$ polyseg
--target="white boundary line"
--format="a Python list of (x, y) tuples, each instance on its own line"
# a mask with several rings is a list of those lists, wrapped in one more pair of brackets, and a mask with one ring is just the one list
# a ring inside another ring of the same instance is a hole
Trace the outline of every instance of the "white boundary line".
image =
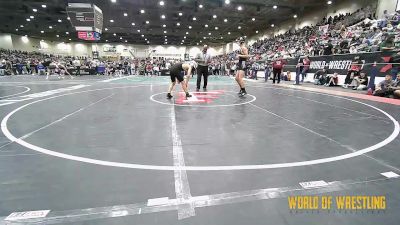
[[(248, 101), (241, 103), (228, 104), (220, 105), (184, 105), (172, 103), (169, 103), (156, 100), (153, 98), (156, 96), (164, 94), (164, 95), (168, 93), (166, 92), (160, 92), (162, 93), (157, 93), (150, 96), (150, 100), (157, 103), (167, 105), (183, 107), (193, 107), (206, 108), (225, 107), (229, 107), (243, 105), (248, 104), (253, 102), (257, 99), (255, 96), (248, 94), (246, 95), (252, 97), (252, 99)], [(232, 91), (224, 91), (226, 92), (230, 92), (235, 93)], [(197, 93), (195, 92), (190, 92), (193, 93)], [(207, 93), (206, 91), (205, 93)], [(245, 98), (244, 96), (243, 98)]]
[[(337, 156), (313, 160), (285, 163), (281, 163), (257, 165), (247, 165), (225, 166), (186, 166), (180, 168), (189, 171), (210, 171), (233, 170), (251, 170), (266, 169), (285, 168), (303, 166), (320, 164), (353, 158), (378, 149), (390, 143), (397, 137), (400, 132), (400, 125), (390, 114), (372, 105), (348, 98), (337, 96), (332, 96), (358, 103), (372, 108), (382, 113), (390, 119), (393, 123), (394, 129), (390, 136), (378, 143), (369, 147), (347, 154)], [(20, 110), (30, 105), (43, 101), (51, 99), (74, 94), (91, 92), (95, 91), (115, 89), (116, 88), (104, 88), (102, 89), (98, 89), (64, 94), (43, 99), (38, 100), (24, 105), (14, 110), (4, 117), (1, 123), (1, 130), (7, 138), (23, 146), (32, 150), (57, 157), (91, 164), (115, 167), (135, 169), (156, 170), (173, 170), (180, 169), (173, 166), (163, 166), (125, 163), (113, 162), (82, 157), (61, 153), (37, 146), (24, 141), (17, 138), (8, 130), (7, 123), (11, 116)], [(139, 85), (141, 86), (134, 86), (135, 87), (149, 86), (147, 85)], [(128, 88), (132, 86), (128, 86), (126, 87), (118, 87), (121, 88)]]
[(125, 76), (121, 77), (113, 78), (105, 80), (99, 81), (97, 82), (101, 82), (105, 83), (113, 81), (127, 78), (135, 76), (133, 75), (128, 75), (130, 76)]
[(18, 94), (14, 94), (5, 96), (0, 96), (0, 99), (2, 99), (15, 96), (18, 95), (23, 94), (30, 91), (31, 89), (29, 87), (23, 86), (8, 86), (11, 87), (21, 87), (25, 88), (25, 91), (17, 93)]
[(171, 128), (173, 147), (173, 160), (174, 166), (178, 169), (174, 170), (175, 188), (176, 198), (179, 204), (178, 209), (178, 218), (179, 220), (195, 216), (195, 211), (193, 205), (189, 201), (192, 197), (190, 192), (190, 188), (186, 172), (184, 168), (185, 166), (182, 144), (180, 137), (177, 130), (175, 108), (176, 107), (172, 106), (170, 115), (171, 121)]
[[(298, 184), (290, 186), (271, 188), (247, 190), (243, 191), (195, 196), (189, 199), (195, 208), (199, 208), (237, 204), (247, 202), (252, 202), (264, 200), (279, 199), (286, 198), (290, 196), (302, 195), (306, 196), (345, 191), (350, 190), (372, 184), (378, 185), (382, 182), (393, 182), (398, 180), (400, 176), (390, 171), (388, 172), (379, 174), (378, 176), (362, 179), (322, 182), (325, 185), (305, 188)], [(164, 198), (149, 199), (145, 202), (133, 204), (119, 205), (91, 208), (64, 210), (66, 211), (51, 211), (47, 217), (31, 219), (20, 219), (13, 221), (17, 224), (63, 224), (67, 223), (72, 224), (80, 224), (84, 221), (92, 221), (102, 219), (110, 218), (131, 216), (143, 214), (150, 214), (169, 211), (176, 211), (182, 203), (178, 202), (177, 199), (168, 199), (168, 197), (162, 197)], [(7, 224), (3, 222), (6, 217), (0, 217), (0, 224)]]

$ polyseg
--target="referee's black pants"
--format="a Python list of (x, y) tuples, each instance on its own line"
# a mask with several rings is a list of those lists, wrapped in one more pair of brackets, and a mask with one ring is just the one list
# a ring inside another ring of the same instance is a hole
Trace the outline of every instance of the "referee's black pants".
[(204, 83), (203, 88), (206, 88), (207, 87), (208, 77), (208, 66), (201, 66), (199, 65), (197, 69), (197, 89), (200, 89), (202, 76), (204, 76)]

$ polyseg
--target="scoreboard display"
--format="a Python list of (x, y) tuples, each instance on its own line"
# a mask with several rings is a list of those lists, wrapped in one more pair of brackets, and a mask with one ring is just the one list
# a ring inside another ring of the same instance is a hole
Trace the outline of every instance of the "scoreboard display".
[(70, 18), (71, 24), (75, 27), (76, 31), (91, 31), (99, 33), (102, 33), (103, 25), (103, 14), (101, 9), (94, 4), (86, 3), (68, 3), (67, 9), (67, 13)]
[(78, 34), (78, 38), (83, 40), (94, 41), (100, 40), (100, 34), (98, 32), (88, 31), (79, 31)]

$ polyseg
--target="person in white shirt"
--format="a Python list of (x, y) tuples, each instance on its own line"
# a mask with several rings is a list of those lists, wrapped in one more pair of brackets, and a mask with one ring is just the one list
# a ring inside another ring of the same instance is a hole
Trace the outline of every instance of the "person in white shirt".
[(81, 76), (80, 71), (81, 64), (80, 60), (76, 58), (76, 59), (73, 60), (73, 66), (75, 67), (76, 71), (75, 70), (75, 75), (78, 76), (78, 75)]
[(199, 91), (201, 85), (201, 81), (202, 75), (204, 78), (203, 90), (206, 90), (208, 81), (208, 68), (211, 61), (211, 56), (208, 52), (207, 54), (208, 46), (206, 45), (204, 45), (201, 53), (197, 54), (195, 60), (198, 64), (197, 77), (197, 86), (196, 90)]

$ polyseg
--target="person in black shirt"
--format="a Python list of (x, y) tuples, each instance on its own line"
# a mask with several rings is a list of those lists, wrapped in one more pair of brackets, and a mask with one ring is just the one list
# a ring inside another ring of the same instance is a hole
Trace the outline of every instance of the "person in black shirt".
[[(176, 80), (181, 83), (182, 88), (186, 94), (186, 98), (191, 97), (193, 96), (189, 94), (187, 83), (188, 85), (188, 80), (192, 73), (197, 67), (197, 63), (193, 61), (192, 61), (188, 63), (178, 63), (170, 67), (170, 73), (171, 83), (168, 90), (167, 97), (170, 100), (173, 96), (171, 93), (176, 83)], [(186, 76), (184, 76), (185, 71), (186, 72)]]
[(328, 73), (326, 69), (324, 67), (322, 70), (318, 70), (314, 75), (314, 84), (317, 85), (324, 85), (327, 81), (327, 75)]
[(360, 76), (355, 78), (354, 77), (354, 82), (355, 84), (353, 90), (366, 90), (368, 85), (368, 77), (367, 77), (365, 72), (360, 72)]
[(332, 46), (331, 41), (330, 39), (327, 44), (324, 46), (324, 50), (323, 55), (332, 55), (333, 44)]

